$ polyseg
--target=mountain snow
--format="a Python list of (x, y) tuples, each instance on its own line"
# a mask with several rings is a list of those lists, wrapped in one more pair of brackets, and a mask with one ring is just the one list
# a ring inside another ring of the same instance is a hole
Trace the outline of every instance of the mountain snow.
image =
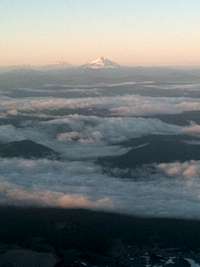
[(111, 69), (118, 68), (119, 66), (118, 64), (114, 62), (107, 58), (103, 57), (101, 57), (97, 58), (97, 59), (90, 62), (82, 66), (85, 68), (92, 69)]

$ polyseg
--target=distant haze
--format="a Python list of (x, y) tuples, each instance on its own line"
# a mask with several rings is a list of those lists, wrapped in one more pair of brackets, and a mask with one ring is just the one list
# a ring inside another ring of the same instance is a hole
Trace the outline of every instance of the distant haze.
[(2, 0), (0, 6), (0, 14), (1, 18), (0, 29), (1, 34), (0, 41), (0, 65), (53, 64), (59, 62), (66, 62), (75, 65), (82, 65), (100, 56), (105, 56), (122, 65), (200, 65), (200, 30), (199, 32), (200, 18), (199, 14), (200, 6), (200, 0), (170, 0), (166, 1), (162, 0), (108, 0), (61, 0), (57, 1), (53, 0), (44, 1), (38, 0)]

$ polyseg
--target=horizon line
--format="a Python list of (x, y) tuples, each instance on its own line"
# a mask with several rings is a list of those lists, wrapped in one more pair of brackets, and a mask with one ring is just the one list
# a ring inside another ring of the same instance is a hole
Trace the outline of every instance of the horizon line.
[[(40, 67), (57, 66), (62, 66), (62, 65), (67, 67), (68, 65), (68, 68), (73, 68), (80, 67), (86, 64), (91, 63), (89, 62), (77, 64), (70, 63), (66, 61), (61, 62), (57, 61), (58, 62), (46, 63), (37, 63), (39, 64), (25, 63), (7, 64), (0, 64), (0, 68), (12, 68), (22, 67), (27, 68), (36, 67)], [(129, 68), (133, 67), (180, 67), (178, 68), (185, 67), (189, 67), (200, 68), (200, 63), (196, 64), (190, 63), (192, 64), (185, 63), (187, 64), (171, 64), (167, 63), (157, 64), (124, 64), (116, 63), (120, 66), (118, 67), (125, 67)]]

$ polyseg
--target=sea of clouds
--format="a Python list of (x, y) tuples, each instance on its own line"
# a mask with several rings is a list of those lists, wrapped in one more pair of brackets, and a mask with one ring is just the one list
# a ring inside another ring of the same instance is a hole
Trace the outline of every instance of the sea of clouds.
[[(115, 86), (121, 86), (123, 91), (123, 84), (100, 85), (113, 92), (101, 96), (90, 96), (90, 91), (94, 89), (85, 86), (66, 89), (81, 94), (81, 97), (55, 97), (49, 96), (50, 87), (46, 86), (37, 90), (32, 88), (27, 89), (25, 97), (15, 97), (15, 91), (2, 91), (0, 105), (0, 144), (28, 139), (53, 149), (61, 154), (61, 160), (10, 158), (0, 158), (0, 204), (31, 205), (69, 207), (78, 207), (110, 210), (145, 216), (165, 216), (195, 218), (200, 218), (200, 161), (194, 161), (154, 164), (155, 172), (151, 172), (145, 166), (135, 172), (139, 179), (129, 177), (119, 178), (104, 173), (102, 167), (95, 162), (101, 156), (109, 156), (122, 155), (132, 148), (121, 143), (138, 137), (152, 135), (182, 135), (200, 137), (200, 125), (194, 122), (189, 122), (183, 126), (167, 123), (151, 116), (159, 114), (180, 114), (186, 111), (200, 111), (200, 99), (191, 97), (157, 97), (115, 93)], [(184, 86), (184, 90), (198, 89), (198, 84)], [(170, 85), (169, 90), (181, 90), (181, 85)], [(43, 92), (43, 96), (32, 96), (33, 91), (36, 95), (38, 90)], [(115, 168), (115, 174), (121, 174), (122, 170)], [(167, 85), (161, 85), (160, 89), (167, 90)], [(58, 91), (64, 92), (65, 87), (61, 87)], [(192, 145), (200, 145), (196, 140)], [(133, 86), (134, 82), (125, 85)], [(88, 110), (87, 116), (83, 111)]]
[(0, 105), (0, 116), (4, 117), (9, 114), (13, 115), (18, 114), (29, 114), (32, 112), (39, 114), (48, 114), (48, 111), (56, 115), (56, 111), (63, 109), (67, 110), (88, 109), (106, 110), (113, 116), (140, 116), (158, 114), (178, 114), (185, 111), (200, 111), (200, 99), (196, 99), (187, 97), (179, 97), (175, 98), (169, 97), (155, 97), (135, 95), (124, 95), (122, 96), (114, 96), (75, 98), (69, 98), (43, 97), (36, 98), (38, 97), (15, 98), (9, 97), (2, 97)]

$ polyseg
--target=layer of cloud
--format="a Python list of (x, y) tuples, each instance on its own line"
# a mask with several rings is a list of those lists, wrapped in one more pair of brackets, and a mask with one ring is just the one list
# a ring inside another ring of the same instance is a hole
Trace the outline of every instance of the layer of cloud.
[(0, 106), (0, 110), (2, 115), (9, 114), (10, 112), (15, 113), (26, 113), (35, 112), (39, 113), (43, 112), (54, 111), (62, 109), (68, 109), (72, 110), (81, 109), (91, 109), (92, 114), (92, 109), (96, 109), (107, 110), (111, 115), (120, 116), (138, 116), (142, 115), (165, 114), (176, 114), (180, 113), (184, 111), (189, 111), (200, 110), (200, 99), (189, 98), (185, 97), (174, 98), (162, 97), (147, 97), (136, 95), (124, 95), (122, 96), (112, 96), (92, 97), (70, 98), (42, 97), (43, 98), (35, 97), (34, 98), (30, 97), (17, 99), (9, 98), (5, 98), (1, 100)]
[(61, 119), (57, 119), (50, 121), (42, 123), (48, 125), (63, 125), (67, 124), (70, 129), (66, 132), (58, 134), (57, 138), (61, 141), (75, 141), (90, 143), (97, 143), (101, 142), (108, 143), (119, 143), (129, 139), (139, 137), (143, 135), (156, 134), (176, 134), (181, 133), (181, 128), (178, 126), (168, 124), (156, 119), (132, 118), (121, 118), (119, 117), (101, 118), (93, 116), (86, 116), (74, 115)]
[(191, 123), (191, 125), (187, 127), (184, 127), (183, 130), (184, 133), (189, 135), (200, 136), (200, 125), (199, 125), (195, 123)]
[[(61, 153), (63, 161), (11, 159), (0, 159), (0, 203), (9, 203), (19, 205), (38, 205), (68, 207), (83, 207), (114, 210), (138, 215), (191, 217), (200, 218), (200, 186), (199, 181), (200, 171), (200, 163), (192, 161), (183, 163), (176, 163), (156, 165), (153, 173), (145, 168), (139, 169), (130, 174), (129, 170), (124, 170), (123, 179), (111, 177), (102, 172), (101, 167), (95, 164), (94, 160), (99, 156), (123, 154), (128, 151), (128, 147), (124, 148), (120, 143), (137, 137), (152, 134), (175, 134), (200, 135), (199, 125), (195, 124), (185, 127), (167, 124), (157, 119), (134, 118), (133, 116), (160, 114), (178, 114), (184, 111), (200, 110), (200, 99), (181, 97), (177, 98), (159, 97), (144, 97), (136, 95), (126, 95), (120, 96), (86, 97), (75, 98), (41, 97), (23, 97), (19, 98), (1, 97), (0, 108), (0, 115), (5, 118), (11, 116), (17, 119), (22, 113), (30, 117), (18, 128), (10, 124), (0, 126), (0, 142), (7, 142), (29, 139), (47, 146)], [(72, 111), (81, 113), (80, 109), (87, 109), (91, 116), (77, 115), (67, 115)], [(52, 119), (45, 122), (31, 120), (32, 115)], [(116, 176), (122, 175), (122, 170), (114, 169)], [(99, 109), (99, 116), (92, 116)], [(82, 89), (76, 88), (77, 92), (81, 93)], [(68, 110), (63, 112), (59, 115), (61, 109)], [(109, 85), (109, 90), (116, 85)]]
[(181, 135), (185, 134), (195, 136), (200, 134), (199, 125), (193, 123), (190, 126), (184, 127), (168, 124), (163, 122), (158, 119), (137, 118), (131, 117), (126, 118), (120, 117), (116, 117), (102, 118), (94, 116), (72, 115), (43, 122), (38, 121), (34, 123), (30, 121), (24, 127), (18, 128), (10, 124), (0, 126), (0, 142), (4, 143), (28, 139), (46, 146), (62, 154), (64, 158), (70, 159), (93, 158), (109, 155), (119, 155), (127, 152), (129, 148), (128, 147), (124, 147), (119, 143), (132, 139), (147, 135)]
[(179, 84), (175, 83), (176, 84), (157, 84), (153, 83), (151, 84), (146, 84), (145, 87), (161, 89), (166, 90), (182, 90), (186, 91), (184, 90), (191, 91), (199, 91), (200, 89), (200, 83), (185, 83), (185, 84), (183, 83)]
[(8, 182), (0, 183), (0, 204), (7, 204), (25, 206), (48, 206), (52, 207), (73, 208), (107, 209), (108, 210), (112, 208), (112, 202), (109, 198), (95, 199), (91, 199), (87, 196), (81, 195), (66, 194), (58, 192), (54, 192), (46, 190), (42, 191), (35, 191), (24, 189), (15, 185), (7, 183)]
[(182, 163), (178, 162), (170, 163), (166, 164), (164, 163), (159, 165), (158, 168), (166, 174), (173, 177), (177, 177), (192, 178), (200, 178), (200, 162), (191, 160), (192, 161)]
[(59, 119), (50, 120), (45, 122), (27, 123), (26, 127), (18, 128), (12, 125), (4, 125), (0, 126), (0, 142), (5, 142), (18, 141), (28, 139), (38, 143), (40, 143), (59, 152), (68, 159), (89, 158), (107, 155), (115, 155), (125, 153), (129, 149), (120, 145), (120, 142), (145, 135), (152, 134), (182, 134), (182, 128), (178, 126), (168, 124), (156, 119), (132, 118), (120, 118), (118, 117), (102, 118), (94, 116), (70, 115)]
[[(157, 171), (151, 173), (144, 169), (140, 169), (140, 175), (139, 179), (133, 180), (128, 177), (121, 179), (110, 177), (102, 174), (100, 168), (88, 162), (61, 162), (46, 160), (40, 161), (15, 159), (9, 160), (5, 159), (1, 159), (0, 164), (0, 204), (8, 203), (18, 205), (36, 205), (66, 207), (79, 207), (112, 210), (137, 215), (168, 217), (199, 218), (200, 204), (200, 191), (199, 177), (194, 175), (199, 173), (200, 162), (188, 162), (175, 166), (168, 164), (157, 165)], [(165, 170), (176, 168), (176, 171), (167, 172)], [(194, 167), (195, 165), (195, 170), (191, 171)]]
[(18, 130), (17, 128), (12, 125), (1, 125), (0, 128), (0, 143), (5, 143), (15, 141), (20, 141), (25, 139), (25, 137), (22, 131)]

